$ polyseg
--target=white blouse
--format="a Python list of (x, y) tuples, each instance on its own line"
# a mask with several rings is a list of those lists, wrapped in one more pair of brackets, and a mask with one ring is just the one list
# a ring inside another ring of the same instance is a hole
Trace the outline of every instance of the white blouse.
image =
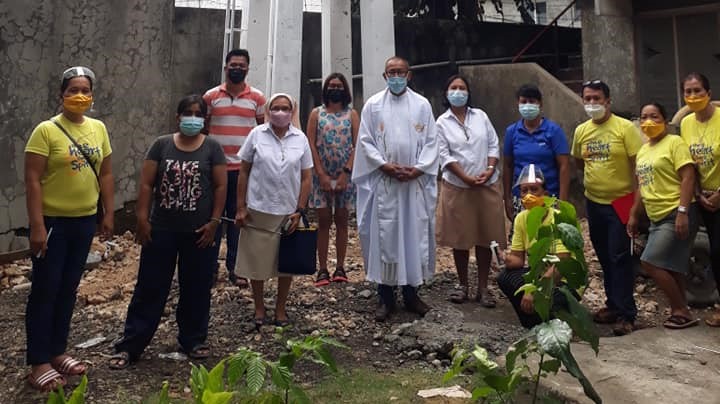
[(291, 125), (284, 137), (278, 138), (271, 129), (269, 122), (253, 128), (237, 155), (241, 160), (252, 164), (248, 181), (247, 200), (247, 206), (251, 209), (265, 213), (277, 215), (287, 215), (295, 212), (298, 204), (301, 182), (301, 171), (313, 167), (312, 156), (307, 138), (303, 132)]
[[(462, 180), (445, 167), (452, 162), (457, 162), (468, 176), (476, 176), (487, 170), (487, 162), (489, 157), (499, 158), (499, 143), (497, 135), (493, 126), (485, 112), (476, 108), (467, 108), (464, 124), (460, 122), (450, 109), (441, 115), (437, 120), (437, 130), (439, 146), (440, 162), (443, 173), (442, 178), (453, 185), (463, 188), (470, 188)], [(495, 183), (499, 177), (499, 169), (496, 167), (492, 176), (486, 184), (489, 185)]]

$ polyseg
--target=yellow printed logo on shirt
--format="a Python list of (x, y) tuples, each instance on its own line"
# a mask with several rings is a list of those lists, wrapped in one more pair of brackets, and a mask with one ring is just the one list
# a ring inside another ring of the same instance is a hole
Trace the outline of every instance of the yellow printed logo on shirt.
[(584, 160), (589, 161), (597, 162), (606, 161), (610, 160), (610, 143), (599, 140), (593, 140), (586, 143), (585, 149), (582, 154)]
[(636, 173), (638, 178), (638, 185), (642, 187), (651, 185), (654, 183), (653, 172), (653, 166), (649, 163), (645, 163), (638, 165), (636, 169)]

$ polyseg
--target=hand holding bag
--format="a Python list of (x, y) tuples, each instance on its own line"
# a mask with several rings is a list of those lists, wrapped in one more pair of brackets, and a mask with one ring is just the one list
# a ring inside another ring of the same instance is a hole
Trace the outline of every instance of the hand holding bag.
[(289, 234), (283, 234), (280, 241), (278, 263), (278, 272), (282, 274), (303, 275), (313, 275), (316, 271), (317, 227), (310, 227), (305, 213), (301, 213), (301, 219), (304, 227), (298, 226), (294, 232)]

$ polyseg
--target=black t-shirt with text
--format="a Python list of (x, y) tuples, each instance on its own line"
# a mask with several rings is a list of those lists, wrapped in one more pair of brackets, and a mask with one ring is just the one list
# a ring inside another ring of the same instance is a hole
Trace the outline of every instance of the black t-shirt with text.
[(218, 142), (213, 139), (206, 137), (199, 148), (191, 152), (182, 151), (176, 147), (172, 135), (160, 136), (152, 145), (145, 159), (159, 162), (154, 186), (152, 208), (150, 218), (150, 222), (154, 230), (168, 231), (189, 232), (195, 231), (209, 221), (212, 214), (214, 195), (212, 170), (214, 166), (227, 164), (222, 148)]

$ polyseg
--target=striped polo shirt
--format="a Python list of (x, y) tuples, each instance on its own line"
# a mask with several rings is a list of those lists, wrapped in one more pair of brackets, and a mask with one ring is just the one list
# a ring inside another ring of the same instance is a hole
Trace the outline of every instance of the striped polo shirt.
[(203, 97), (208, 107), (209, 135), (219, 142), (223, 149), (227, 162), (227, 169), (230, 171), (239, 169), (241, 160), (238, 158), (237, 154), (251, 130), (256, 126), (257, 118), (263, 118), (266, 99), (261, 91), (246, 84), (245, 89), (236, 97), (232, 96), (227, 90), (226, 82), (207, 91)]

